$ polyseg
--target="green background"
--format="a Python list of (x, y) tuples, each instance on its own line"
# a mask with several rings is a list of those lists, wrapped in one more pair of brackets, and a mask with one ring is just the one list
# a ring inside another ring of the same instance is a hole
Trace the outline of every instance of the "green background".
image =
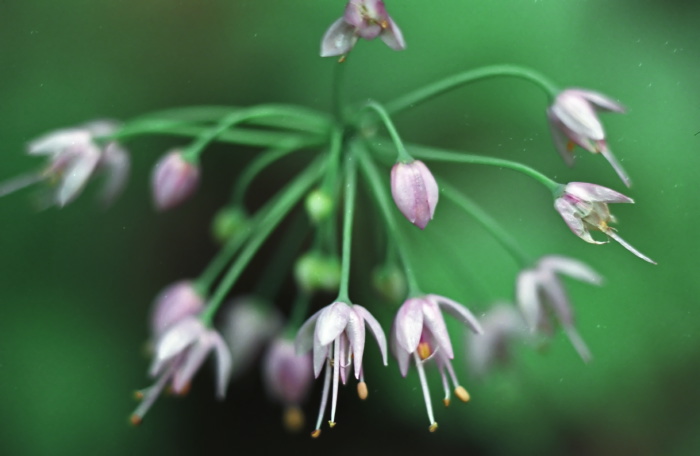
[[(698, 274), (698, 163), (700, 139), (700, 2), (652, 0), (442, 0), (386, 2), (408, 43), (406, 52), (393, 52), (380, 42), (360, 42), (345, 65), (348, 98), (386, 101), (439, 77), (489, 64), (514, 63), (538, 69), (561, 85), (595, 89), (625, 103), (628, 114), (603, 116), (610, 145), (632, 176), (634, 205), (613, 207), (623, 237), (660, 264), (651, 267), (617, 245), (591, 246), (574, 237), (551, 208), (549, 196), (537, 184), (509, 171), (463, 166), (430, 166), (438, 177), (457, 184), (507, 227), (531, 255), (561, 253), (584, 260), (607, 279), (602, 289), (567, 281), (581, 332), (594, 354), (594, 362), (584, 366), (561, 333), (543, 354), (519, 346), (515, 365), (480, 381), (470, 376), (463, 360), (462, 328), (452, 328), (458, 374), (473, 396), (470, 404), (436, 409), (440, 430), (430, 435), (416, 375), (402, 380), (394, 363), (383, 369), (371, 345), (365, 367), (371, 400), (360, 404), (350, 387), (342, 393), (337, 428), (313, 442), (306, 433), (289, 437), (280, 427), (280, 409), (265, 397), (256, 371), (233, 383), (226, 403), (215, 402), (210, 371), (204, 368), (186, 399), (161, 398), (139, 429), (128, 426), (133, 391), (147, 385), (144, 345), (150, 301), (163, 286), (179, 278), (195, 276), (217, 250), (209, 235), (209, 218), (226, 200), (231, 182), (250, 150), (215, 147), (203, 160), (203, 183), (193, 201), (170, 213), (156, 214), (150, 205), (149, 167), (174, 142), (148, 139), (129, 142), (134, 167), (128, 190), (110, 210), (101, 210), (90, 191), (63, 210), (34, 211), (31, 191), (6, 197), (0, 202), (0, 453), (22, 455), (191, 453), (258, 454), (269, 451), (293, 454), (413, 454), (426, 451), (444, 454), (696, 454), (700, 449)], [(127, 119), (148, 111), (181, 105), (286, 102), (328, 110), (334, 60), (318, 58), (320, 36), (343, 9), (344, 1), (102, 0), (28, 1), (0, 1), (0, 180), (40, 167), (36, 160), (22, 154), (27, 141), (50, 130), (104, 117)], [(565, 168), (552, 146), (545, 116), (546, 99), (538, 89), (522, 81), (501, 79), (475, 84), (443, 96), (394, 119), (405, 140), (519, 160), (560, 181), (593, 182), (626, 192), (603, 158), (582, 152), (574, 169)], [(407, 225), (422, 286), (429, 291), (451, 296), (481, 314), (494, 300), (512, 299), (517, 266), (478, 225), (443, 201), (425, 234)], [(392, 309), (371, 297), (358, 270), (352, 296), (390, 324)], [(377, 257), (358, 240), (355, 255), (363, 265)], [(317, 388), (305, 407), (314, 418), (320, 392)], [(437, 375), (430, 372), (435, 404), (439, 404)]]

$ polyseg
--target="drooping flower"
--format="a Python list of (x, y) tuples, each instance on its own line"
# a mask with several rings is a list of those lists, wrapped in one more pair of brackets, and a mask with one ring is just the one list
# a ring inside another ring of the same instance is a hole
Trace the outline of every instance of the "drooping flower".
[(175, 149), (160, 159), (153, 169), (152, 180), (152, 188), (154, 204), (158, 210), (163, 211), (175, 207), (191, 196), (195, 191), (199, 183), (200, 175), (200, 171), (198, 165), (187, 160), (183, 156), (182, 152)]
[(316, 313), (303, 324), (298, 333), (295, 342), (297, 353), (305, 353), (312, 349), (314, 374), (317, 379), (325, 364), (325, 373), (322, 400), (316, 427), (311, 436), (318, 437), (330, 390), (332, 377), (332, 396), (331, 415), (329, 423), (331, 428), (335, 426), (335, 417), (339, 380), (345, 385), (351, 365), (354, 366), (355, 377), (361, 381), (358, 385), (358, 394), (362, 400), (367, 397), (367, 388), (365, 383), (362, 363), (365, 343), (365, 323), (369, 327), (377, 342), (385, 365), (387, 364), (387, 355), (386, 338), (378, 322), (364, 307), (337, 301), (325, 307)]
[(606, 243), (592, 239), (589, 230), (598, 230), (609, 236), (638, 257), (653, 264), (657, 264), (629, 244), (617, 234), (614, 228), (610, 227), (608, 223), (615, 223), (617, 219), (609, 212), (608, 203), (635, 203), (632, 199), (608, 188), (589, 183), (573, 182), (565, 186), (560, 196), (555, 199), (554, 205), (572, 232), (588, 243), (599, 244)]
[(344, 15), (333, 23), (325, 33), (321, 45), (321, 56), (324, 57), (344, 55), (350, 52), (360, 37), (371, 41), (379, 36), (390, 48), (398, 51), (405, 49), (406, 45), (400, 29), (388, 14), (383, 1), (379, 0), (350, 0), (347, 4)]
[(170, 285), (161, 291), (154, 301), (153, 309), (151, 317), (151, 334), (156, 339), (166, 331), (174, 324), (187, 317), (197, 315), (203, 310), (205, 302), (204, 298), (195, 288), (192, 282), (184, 280)]
[(54, 131), (29, 142), (27, 150), (29, 155), (48, 157), (48, 165), (40, 172), (18, 177), (0, 185), (0, 195), (4, 195), (40, 181), (45, 181), (56, 186), (49, 204), (62, 207), (74, 200), (81, 192), (89, 180), (102, 171), (107, 175), (107, 182), (103, 191), (103, 199), (108, 203), (121, 191), (126, 181), (129, 169), (129, 157), (125, 150), (114, 141), (103, 144), (98, 143), (96, 138), (113, 134), (119, 127), (115, 122), (103, 120), (88, 123), (78, 127)]
[(601, 285), (603, 278), (585, 264), (577, 260), (561, 256), (551, 255), (542, 258), (533, 268), (523, 270), (519, 275), (517, 281), (517, 303), (531, 331), (551, 335), (553, 327), (550, 317), (550, 311), (565, 331), (572, 344), (582, 359), (587, 363), (591, 358), (591, 353), (574, 326), (574, 314), (572, 306), (559, 276), (561, 274), (595, 285)]
[(454, 353), (442, 312), (446, 311), (478, 335), (483, 331), (478, 321), (468, 309), (453, 300), (439, 295), (430, 294), (425, 296), (408, 299), (402, 304), (393, 323), (391, 339), (391, 349), (398, 362), (401, 374), (406, 376), (412, 358), (418, 372), (430, 423), (429, 431), (433, 432), (438, 428), (434, 418), (430, 395), (423, 364), (429, 360), (434, 359), (440, 372), (445, 393), (443, 401), (446, 406), (450, 404), (450, 391), (448, 377), (453, 383), (455, 395), (465, 403), (470, 398), (465, 388), (460, 385), (451, 363)]
[(217, 395), (220, 399), (224, 399), (232, 365), (231, 356), (221, 336), (214, 330), (206, 327), (197, 317), (189, 316), (180, 320), (162, 335), (157, 342), (155, 355), (149, 371), (151, 377), (157, 378), (156, 383), (152, 386), (136, 393), (141, 402), (130, 418), (133, 425), (141, 424), (143, 417), (169, 382), (174, 394), (186, 394), (191, 380), (212, 350), (216, 353), (217, 369)]
[(234, 299), (226, 305), (222, 311), (221, 320), (221, 333), (228, 346), (235, 364), (232, 370), (232, 379), (243, 374), (260, 354), (265, 344), (277, 334), (282, 324), (282, 318), (280, 313), (276, 308), (266, 301), (252, 296), (242, 296)]
[(391, 173), (391, 191), (395, 203), (404, 216), (412, 223), (421, 229), (425, 228), (434, 215), (439, 196), (439, 188), (432, 174), (422, 161), (415, 160), (409, 163), (396, 163), (393, 167)]
[(599, 93), (581, 89), (567, 89), (558, 94), (552, 106), (547, 109), (547, 113), (555, 145), (560, 154), (568, 165), (573, 165), (574, 157), (572, 152), (574, 145), (578, 145), (592, 153), (599, 153), (604, 156), (627, 187), (631, 186), (631, 180), (621, 165), (610, 150), (607, 144), (604, 129), (597, 115), (598, 110), (624, 113), (625, 109), (622, 105)]
[(525, 323), (521, 315), (513, 305), (502, 303), (492, 307), (480, 320), (484, 334), (476, 335), (470, 332), (468, 342), (468, 361), (472, 372), (479, 376), (485, 375), (494, 365), (507, 363), (510, 359), (510, 344), (525, 337)]
[(313, 372), (312, 361), (309, 353), (297, 356), (293, 341), (283, 337), (278, 337), (271, 342), (264, 357), (263, 364), (263, 380), (269, 395), (276, 400), (281, 402), (285, 405), (284, 420), (285, 426), (288, 430), (296, 432), (303, 427), (304, 417), (300, 405), (308, 393), (313, 381)]

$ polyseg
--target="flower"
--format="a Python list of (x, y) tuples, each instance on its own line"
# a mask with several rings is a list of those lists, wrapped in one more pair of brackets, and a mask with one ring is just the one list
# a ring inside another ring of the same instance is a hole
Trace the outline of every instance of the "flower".
[(604, 156), (628, 188), (631, 184), (630, 178), (608, 147), (605, 137), (605, 133), (596, 113), (597, 110), (609, 111), (624, 113), (625, 109), (622, 105), (599, 93), (581, 89), (567, 89), (558, 94), (552, 106), (547, 109), (547, 114), (556, 148), (567, 164), (571, 166), (574, 160), (572, 151), (575, 143), (592, 153), (599, 153)]
[(321, 56), (325, 57), (343, 55), (348, 53), (354, 46), (360, 37), (369, 40), (379, 37), (391, 48), (398, 51), (405, 49), (406, 45), (400, 29), (388, 14), (383, 1), (379, 0), (350, 0), (347, 4), (344, 15), (333, 23), (325, 33), (321, 45)]
[(279, 311), (267, 301), (251, 296), (242, 296), (234, 299), (223, 309), (221, 321), (221, 333), (229, 348), (236, 365), (232, 372), (232, 377), (238, 376), (245, 372), (260, 353), (265, 344), (278, 332), (282, 324), (282, 318)]
[(175, 150), (162, 157), (154, 167), (152, 177), (152, 188), (154, 203), (158, 210), (163, 211), (179, 205), (193, 194), (198, 186), (200, 175), (200, 171), (198, 165), (185, 159), (181, 151)]
[(217, 395), (220, 399), (224, 399), (232, 365), (231, 356), (222, 338), (215, 330), (208, 328), (195, 316), (189, 316), (182, 319), (175, 324), (160, 337), (156, 346), (156, 352), (149, 372), (151, 377), (157, 377), (156, 384), (137, 393), (137, 397), (142, 400), (130, 419), (133, 425), (140, 424), (145, 414), (151, 407), (169, 381), (173, 392), (180, 395), (187, 392), (191, 379), (201, 366), (210, 351), (215, 350), (217, 362)]
[(151, 319), (151, 333), (156, 339), (160, 336), (174, 324), (187, 317), (197, 315), (203, 310), (205, 302), (201, 295), (195, 288), (192, 282), (183, 280), (170, 285), (160, 292), (156, 298), (153, 307)]
[(599, 244), (606, 243), (592, 239), (589, 229), (601, 231), (612, 238), (638, 257), (652, 264), (656, 263), (629, 244), (617, 234), (613, 228), (608, 226), (608, 222), (616, 222), (614, 216), (609, 212), (608, 203), (635, 203), (632, 199), (608, 188), (589, 183), (573, 182), (565, 186), (560, 196), (555, 199), (554, 205), (572, 232), (588, 243)]
[(276, 337), (271, 343), (264, 357), (263, 364), (263, 380), (269, 395), (285, 405), (284, 423), (286, 428), (291, 431), (298, 431), (303, 425), (304, 417), (299, 405), (305, 398), (311, 386), (313, 379), (313, 371), (311, 358), (308, 353), (301, 355), (296, 354), (293, 341), (283, 337)]
[(75, 199), (90, 179), (100, 171), (105, 171), (109, 178), (103, 190), (103, 199), (107, 202), (111, 202), (124, 186), (129, 172), (129, 155), (113, 140), (101, 146), (95, 139), (99, 137), (112, 135), (118, 128), (118, 123), (102, 120), (88, 123), (79, 127), (59, 130), (47, 134), (29, 143), (27, 152), (31, 155), (43, 155), (49, 157), (49, 165), (31, 183), (38, 180), (46, 180), (52, 183), (58, 182), (58, 186), (52, 198), (52, 203), (62, 207)]
[(551, 334), (553, 328), (547, 311), (551, 311), (564, 329), (572, 344), (583, 360), (587, 363), (591, 358), (591, 353), (574, 327), (574, 315), (572, 306), (558, 274), (563, 274), (581, 281), (597, 285), (601, 285), (603, 278), (585, 264), (577, 260), (561, 256), (551, 255), (541, 258), (534, 268), (523, 270), (518, 276), (516, 289), (517, 303), (526, 321), (532, 332)]
[(440, 372), (445, 393), (443, 401), (447, 407), (451, 401), (446, 371), (454, 386), (455, 395), (464, 402), (469, 401), (469, 395), (464, 387), (460, 385), (450, 361), (455, 358), (446, 325), (441, 312), (445, 310), (476, 333), (480, 335), (483, 331), (479, 323), (469, 310), (460, 304), (448, 298), (438, 295), (430, 294), (425, 296), (407, 299), (400, 308), (393, 323), (391, 341), (392, 351), (398, 362), (401, 374), (406, 377), (411, 357), (417, 369), (426, 405), (430, 426), (429, 431), (434, 432), (438, 427), (434, 419), (428, 386), (425, 376), (423, 365), (428, 359), (434, 359)]
[(409, 221), (421, 229), (425, 228), (429, 221), (433, 218), (439, 195), (439, 188), (433, 176), (425, 164), (417, 159), (409, 163), (396, 163), (391, 172), (391, 189), (393, 198), (398, 208)]
[(358, 394), (362, 400), (367, 397), (367, 389), (364, 379), (362, 362), (365, 342), (365, 323), (370, 328), (379, 346), (384, 365), (387, 365), (386, 339), (379, 323), (364, 307), (357, 305), (349, 305), (345, 302), (337, 301), (323, 308), (307, 320), (299, 330), (295, 342), (297, 353), (305, 353), (313, 348), (313, 362), (314, 374), (317, 379), (325, 365), (325, 374), (322, 400), (316, 427), (311, 436), (318, 437), (330, 389), (330, 380), (333, 379), (331, 417), (329, 423), (331, 428), (335, 426), (335, 417), (339, 379), (345, 384), (350, 367), (354, 365), (355, 377), (360, 380), (358, 387)]
[(470, 333), (468, 342), (469, 354), (468, 358), (471, 369), (474, 373), (481, 376), (485, 375), (494, 364), (506, 364), (510, 358), (510, 351), (509, 346), (512, 341), (521, 338), (525, 335), (525, 324), (521, 315), (512, 305), (502, 303), (494, 306), (480, 319), (484, 334), (478, 335)]

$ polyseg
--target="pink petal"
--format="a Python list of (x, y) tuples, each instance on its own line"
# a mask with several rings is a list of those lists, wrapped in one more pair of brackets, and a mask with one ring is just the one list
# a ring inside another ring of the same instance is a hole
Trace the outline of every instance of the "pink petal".
[(332, 24), (326, 32), (322, 40), (320, 53), (321, 57), (337, 56), (347, 54), (353, 47), (356, 43), (358, 38), (354, 33), (355, 28), (346, 23), (342, 17)]
[(397, 344), (408, 353), (413, 353), (417, 348), (419, 344), (421, 335), (423, 328), (423, 319), (422, 300), (418, 298), (412, 298), (405, 301), (397, 313), (394, 325), (394, 333)]
[(460, 322), (470, 327), (473, 332), (480, 335), (483, 331), (478, 320), (466, 307), (459, 303), (446, 297), (433, 294), (427, 295), (427, 297), (436, 301), (443, 310), (447, 312)]
[(387, 343), (385, 335), (381, 326), (375, 318), (363, 307), (359, 305), (354, 305), (353, 307), (357, 313), (361, 316), (364, 321), (369, 327), (374, 337), (378, 344), (384, 365), (387, 366)]
[(449, 359), (453, 359), (454, 355), (453, 350), (447, 329), (439, 307), (437, 303), (432, 299), (428, 297), (422, 299), (423, 303), (422, 307), (424, 319), (424, 326), (429, 330), (430, 334), (435, 340), (437, 346), (433, 348), (433, 351), (438, 350), (443, 350)]

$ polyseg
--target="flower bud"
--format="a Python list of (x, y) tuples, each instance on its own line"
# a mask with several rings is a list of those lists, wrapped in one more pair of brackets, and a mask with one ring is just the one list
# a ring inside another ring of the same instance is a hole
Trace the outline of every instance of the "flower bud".
[(170, 285), (160, 292), (154, 302), (151, 318), (151, 331), (155, 340), (174, 324), (189, 316), (196, 315), (203, 309), (205, 302), (203, 297), (198, 293), (193, 285), (191, 281), (181, 281)]
[(152, 176), (152, 187), (154, 202), (157, 209), (161, 211), (169, 209), (178, 205), (191, 196), (197, 188), (199, 181), (200, 175), (199, 166), (185, 159), (179, 150), (175, 150), (161, 158), (154, 168)]
[(305, 208), (309, 216), (313, 222), (318, 223), (328, 218), (332, 212), (334, 207), (333, 201), (330, 195), (321, 189), (316, 189), (308, 195), (305, 201)]
[(294, 268), (294, 273), (297, 284), (300, 288), (308, 292), (323, 290), (329, 292), (333, 292), (337, 291), (339, 286), (341, 269), (339, 260), (335, 257), (329, 257), (316, 253), (307, 253), (298, 259)]
[(375, 289), (379, 292), (382, 297), (388, 301), (395, 302), (399, 302), (405, 300), (407, 289), (406, 279), (401, 269), (393, 265), (385, 265), (374, 269), (372, 277), (372, 282)]
[(215, 216), (211, 227), (213, 237), (222, 244), (226, 242), (235, 235), (250, 228), (250, 223), (246, 214), (243, 210), (237, 207), (225, 207), (218, 212)]
[(433, 217), (439, 194), (439, 188), (433, 176), (425, 164), (417, 159), (409, 163), (396, 163), (392, 169), (391, 176), (391, 189), (393, 198), (398, 208), (409, 221), (421, 229), (424, 229)]

